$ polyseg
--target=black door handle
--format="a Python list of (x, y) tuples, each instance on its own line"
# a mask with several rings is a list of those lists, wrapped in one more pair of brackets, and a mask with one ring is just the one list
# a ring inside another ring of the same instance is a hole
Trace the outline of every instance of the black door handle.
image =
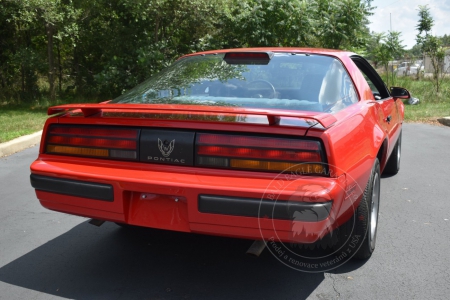
[(388, 115), (386, 119), (386, 121), (389, 125), (392, 117), (390, 116), (392, 115)]

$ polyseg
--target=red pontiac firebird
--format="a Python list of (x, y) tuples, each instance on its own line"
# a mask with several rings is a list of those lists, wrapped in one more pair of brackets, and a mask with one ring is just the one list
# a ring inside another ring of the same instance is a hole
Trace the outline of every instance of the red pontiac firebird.
[(48, 209), (120, 224), (265, 241), (274, 241), (314, 245), (324, 242), (341, 245), (344, 240), (356, 242), (352, 235), (361, 236), (355, 258), (369, 258), (375, 247), (380, 197), (380, 173), (397, 174), (400, 166), (402, 126), (404, 111), (403, 99), (411, 98), (408, 90), (396, 87), (388, 89), (377, 73), (365, 59), (353, 53), (333, 50), (301, 48), (248, 48), (201, 52), (184, 56), (158, 74), (113, 100), (97, 104), (69, 104), (48, 108), (50, 117), (45, 124), (38, 158), (31, 166), (31, 183), (41, 204)]

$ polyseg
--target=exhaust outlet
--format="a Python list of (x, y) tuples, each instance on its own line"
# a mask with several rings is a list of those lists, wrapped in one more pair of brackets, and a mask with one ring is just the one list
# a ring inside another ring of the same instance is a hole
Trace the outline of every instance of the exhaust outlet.
[(266, 244), (264, 240), (255, 240), (248, 250), (247, 250), (246, 254), (253, 256), (259, 257), (262, 252), (265, 249), (266, 245)]
[(105, 222), (104, 220), (92, 219), (88, 222), (88, 223), (92, 225), (94, 225), (98, 227), (99, 227)]

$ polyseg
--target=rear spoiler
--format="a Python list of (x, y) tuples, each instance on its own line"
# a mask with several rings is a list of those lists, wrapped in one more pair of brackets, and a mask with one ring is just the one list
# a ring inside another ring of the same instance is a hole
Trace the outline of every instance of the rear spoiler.
[(338, 120), (331, 114), (327, 113), (323, 113), (300, 111), (269, 110), (237, 107), (209, 106), (193, 105), (145, 104), (109, 104), (105, 102), (97, 104), (71, 104), (55, 106), (49, 108), (47, 113), (50, 115), (67, 112), (73, 110), (81, 110), (85, 118), (106, 111), (141, 111), (159, 113), (210, 113), (240, 114), (266, 116), (270, 125), (278, 125), (280, 118), (284, 117), (304, 119), (312, 126), (319, 124), (325, 129), (334, 124)]

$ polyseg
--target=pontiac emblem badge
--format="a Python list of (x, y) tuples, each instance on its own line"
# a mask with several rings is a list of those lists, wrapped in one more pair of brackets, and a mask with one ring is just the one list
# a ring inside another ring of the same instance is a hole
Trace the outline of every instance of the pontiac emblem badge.
[[(158, 137), (158, 147), (164, 157), (168, 157), (170, 155), (174, 148), (175, 143), (175, 139), (170, 142), (170, 144), (167, 142), (169, 141), (161, 141)], [(168, 143), (169, 145), (167, 145)]]

